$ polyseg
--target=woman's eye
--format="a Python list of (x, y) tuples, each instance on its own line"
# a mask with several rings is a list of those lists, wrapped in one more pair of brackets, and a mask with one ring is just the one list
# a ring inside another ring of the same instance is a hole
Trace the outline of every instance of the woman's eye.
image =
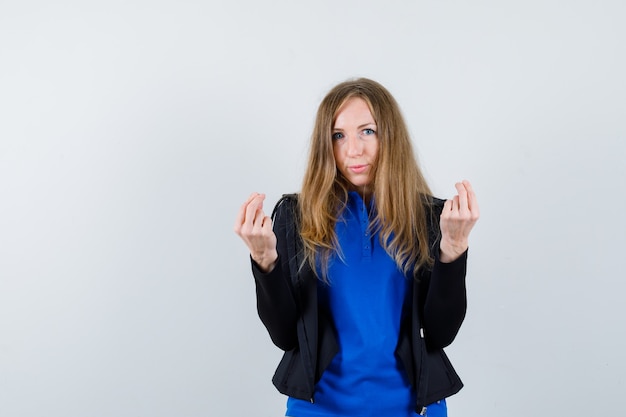
[(332, 134), (332, 138), (333, 140), (337, 140), (343, 138), (343, 133), (340, 132), (336, 132)]
[(363, 132), (364, 135), (372, 135), (376, 133), (373, 129), (372, 129), (366, 128), (368, 129), (364, 129)]

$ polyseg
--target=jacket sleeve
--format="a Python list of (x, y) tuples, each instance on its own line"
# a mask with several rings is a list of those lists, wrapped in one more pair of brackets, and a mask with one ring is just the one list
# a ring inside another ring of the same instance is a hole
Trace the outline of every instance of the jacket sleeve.
[(294, 209), (295, 204), (284, 197), (277, 203), (274, 213), (273, 229), (277, 239), (278, 260), (273, 270), (268, 273), (263, 273), (252, 259), (252, 270), (256, 287), (257, 309), (259, 317), (266, 328), (274, 344), (281, 349), (287, 351), (297, 346), (297, 332), (296, 325), (298, 317), (298, 310), (289, 272), (288, 252), (287, 245), (293, 245)]
[(444, 201), (438, 200), (434, 203), (433, 218), (431, 225), (431, 236), (435, 236), (432, 246), (432, 254), (434, 262), (430, 275), (422, 284), (428, 287), (423, 289), (426, 293), (423, 309), (423, 319), (424, 335), (427, 345), (431, 348), (442, 348), (451, 344), (455, 338), (465, 317), (467, 306), (466, 281), (467, 251), (454, 261), (450, 263), (442, 263), (439, 258), (439, 243), (440, 239), (439, 218)]

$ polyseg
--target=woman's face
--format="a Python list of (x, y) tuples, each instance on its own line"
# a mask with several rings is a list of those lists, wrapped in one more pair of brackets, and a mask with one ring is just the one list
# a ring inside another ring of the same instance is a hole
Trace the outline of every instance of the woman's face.
[(352, 185), (354, 190), (366, 194), (370, 193), (368, 186), (373, 182), (373, 172), (376, 163), (379, 146), (375, 121), (366, 102), (360, 98), (351, 98), (340, 108), (335, 119), (332, 132), (333, 150), (337, 167), (341, 173)]

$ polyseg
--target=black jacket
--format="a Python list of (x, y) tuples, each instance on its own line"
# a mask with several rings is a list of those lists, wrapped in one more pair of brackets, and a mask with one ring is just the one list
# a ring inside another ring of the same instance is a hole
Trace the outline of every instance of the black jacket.
[[(274, 209), (273, 226), (277, 239), (278, 262), (272, 271), (266, 274), (260, 271), (253, 261), (252, 268), (256, 283), (257, 305), (258, 313), (274, 344), (285, 352), (273, 378), (273, 383), (282, 394), (314, 402), (315, 384), (338, 351), (332, 318), (317, 307), (317, 278), (308, 264), (303, 263), (302, 241), (299, 234), (297, 196), (292, 194), (283, 196)], [(416, 412), (422, 413), (424, 406), (457, 393), (463, 385), (443, 350), (453, 341), (465, 316), (466, 308), (466, 295), (465, 280), (467, 252), (454, 262), (445, 264), (439, 261), (439, 219), (444, 200), (434, 199), (429, 210), (429, 229), (431, 253), (435, 260), (432, 268), (424, 268), (412, 285), (412, 302), (401, 326), (396, 355), (404, 366), (413, 387), (417, 393)]]

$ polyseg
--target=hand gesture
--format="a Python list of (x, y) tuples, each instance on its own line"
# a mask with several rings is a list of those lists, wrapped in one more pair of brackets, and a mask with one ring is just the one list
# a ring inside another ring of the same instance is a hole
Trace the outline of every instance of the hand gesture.
[(458, 194), (451, 199), (446, 201), (440, 219), (440, 226), (442, 238), (440, 244), (440, 260), (443, 262), (451, 262), (455, 260), (467, 250), (469, 234), (479, 217), (479, 209), (476, 197), (469, 181), (465, 180), (455, 184)]
[(235, 233), (241, 237), (248, 247), (252, 258), (263, 272), (270, 272), (274, 267), (278, 257), (276, 246), (276, 237), (272, 229), (272, 222), (270, 217), (263, 212), (263, 202), (265, 198), (265, 194), (252, 193), (248, 199), (241, 207), (237, 216), (234, 228)]

